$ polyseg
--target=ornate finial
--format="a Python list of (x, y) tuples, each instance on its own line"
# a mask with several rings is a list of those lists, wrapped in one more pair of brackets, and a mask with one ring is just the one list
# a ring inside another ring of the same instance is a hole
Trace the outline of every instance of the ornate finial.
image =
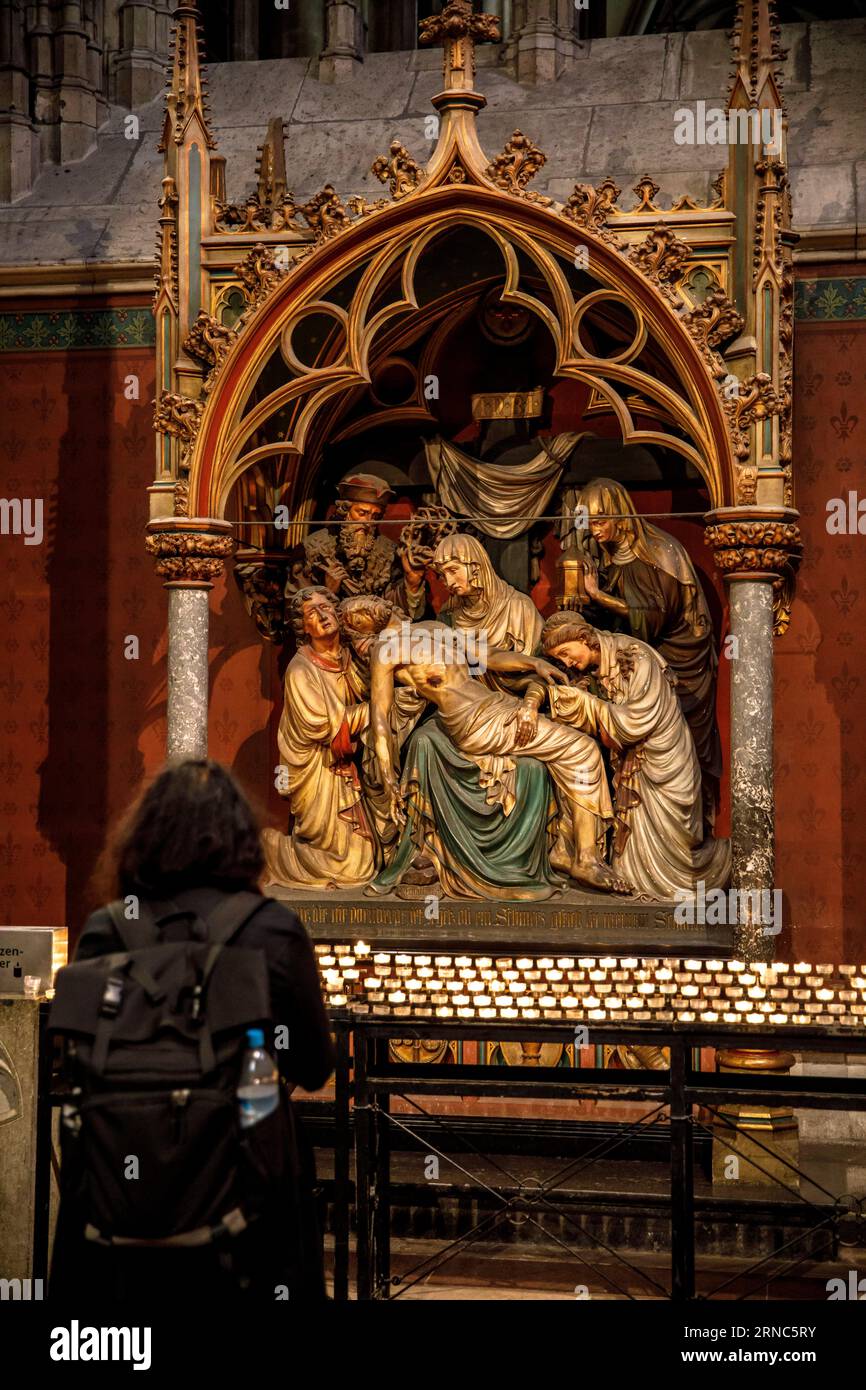
[(660, 190), (659, 184), (648, 174), (643, 174), (633, 189), (634, 193), (639, 200), (638, 205), (631, 210), (634, 212), (660, 212), (654, 201)]
[(475, 43), (479, 41), (498, 41), (500, 37), (500, 21), (498, 16), (473, 13), (471, 0), (449, 0), (440, 13), (421, 21), (419, 28), (420, 43), (425, 44), (444, 42), (444, 79), (446, 92), (470, 92), (474, 90), (475, 67)]
[(259, 201), (262, 206), (276, 206), (285, 201), (287, 189), (287, 180), (285, 158), (285, 125), (282, 117), (277, 116), (270, 119), (264, 143), (257, 149), (257, 189)]
[(197, 114), (208, 148), (217, 147), (208, 124), (206, 86), (202, 70), (200, 26), (201, 16), (195, 3), (183, 3), (175, 11), (174, 16), (172, 72), (166, 102), (166, 125), (160, 148), (165, 150), (170, 135), (178, 145), (182, 144), (190, 117)]
[(775, 0), (738, 0), (733, 28), (730, 33), (732, 56), (732, 81), (728, 105), (732, 105), (737, 86), (741, 84), (751, 106), (756, 106), (768, 76), (772, 79), (781, 106), (781, 66), (785, 55), (780, 44), (780, 29), (776, 13)]
[(288, 191), (285, 160), (285, 129), (282, 117), (273, 117), (269, 122), (265, 139), (257, 149), (256, 170), (257, 186), (241, 204), (230, 204), (220, 197), (214, 198), (215, 212), (214, 228), (217, 232), (232, 233), (255, 231), (282, 231), (295, 222), (297, 211), (292, 191)]

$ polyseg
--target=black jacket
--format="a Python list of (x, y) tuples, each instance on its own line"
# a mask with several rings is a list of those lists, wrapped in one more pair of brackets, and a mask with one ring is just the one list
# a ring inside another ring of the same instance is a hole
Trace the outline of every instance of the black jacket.
[[(85, 1289), (89, 1306), (131, 1306), (149, 1302), (166, 1306), (193, 1301), (211, 1304), (223, 1298), (233, 1303), (243, 1295), (273, 1301), (275, 1285), (288, 1285), (293, 1299), (318, 1301), (325, 1296), (319, 1235), (314, 1202), (315, 1171), (312, 1152), (299, 1125), (295, 1124), (296, 1163), (301, 1177), (271, 1221), (255, 1223), (232, 1243), (234, 1266), (227, 1268), (225, 1258), (209, 1248), (198, 1251), (119, 1251), (92, 1245), (83, 1238), (83, 1218), (75, 1197), (81, 1171), (71, 1151), (62, 1147), (61, 1197), (48, 1297), (73, 1311)], [(289, 1047), (276, 1050), (276, 1059), (284, 1080), (311, 1092), (322, 1088), (333, 1070), (334, 1052), (313, 949), (298, 915), (271, 898), (233, 940), (234, 946), (265, 951), (270, 981), (273, 1023), (289, 1028)], [(108, 912), (101, 908), (88, 919), (74, 955), (77, 961), (125, 950)], [(172, 902), (205, 918), (224, 896), (218, 889), (202, 888), (174, 895)], [(188, 933), (181, 918), (163, 928), (164, 940), (183, 939)]]
[[(314, 954), (309, 937), (296, 913), (270, 897), (232, 943), (245, 949), (263, 949), (267, 958), (274, 1023), (288, 1026), (290, 1047), (277, 1050), (277, 1061), (284, 1079), (310, 1092), (322, 1088), (334, 1069), (334, 1052)], [(75, 960), (83, 960), (125, 949), (105, 908), (90, 915), (75, 952)], [(199, 888), (177, 894), (171, 899), (180, 908), (186, 907), (204, 917), (226, 896), (215, 888)], [(184, 939), (183, 924), (169, 923), (164, 930), (164, 940)]]

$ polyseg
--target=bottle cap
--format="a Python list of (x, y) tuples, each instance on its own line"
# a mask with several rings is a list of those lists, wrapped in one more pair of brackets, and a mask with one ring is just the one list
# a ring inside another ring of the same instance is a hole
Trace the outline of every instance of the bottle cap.
[(247, 1040), (250, 1047), (256, 1048), (260, 1048), (264, 1046), (264, 1033), (262, 1029), (256, 1028), (247, 1029)]

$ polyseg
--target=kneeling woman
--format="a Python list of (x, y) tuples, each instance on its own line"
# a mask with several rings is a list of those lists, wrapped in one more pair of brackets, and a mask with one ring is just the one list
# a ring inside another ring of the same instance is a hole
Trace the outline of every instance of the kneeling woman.
[(664, 899), (692, 892), (701, 880), (706, 888), (726, 886), (730, 873), (730, 841), (704, 837), (700, 769), (693, 738), (676, 695), (676, 681), (666, 662), (654, 649), (633, 637), (595, 629), (569, 612), (560, 612), (546, 620), (541, 641), (543, 652), (575, 671), (594, 677), (602, 698), (576, 686), (550, 685), (549, 697), (552, 716), (600, 738), (611, 751), (614, 773), (616, 827), (611, 865), (639, 891)]

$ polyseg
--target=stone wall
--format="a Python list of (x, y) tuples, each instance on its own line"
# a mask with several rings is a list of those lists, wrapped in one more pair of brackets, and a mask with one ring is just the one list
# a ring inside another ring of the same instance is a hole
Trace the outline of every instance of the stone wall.
[[(710, 106), (725, 106), (730, 51), (722, 30), (597, 40), (580, 44), (573, 62), (556, 81), (520, 84), (504, 61), (506, 48), (480, 46), (478, 85), (489, 101), (478, 122), (482, 144), (494, 156), (518, 125), (549, 155), (535, 187), (559, 200), (568, 196), (576, 180), (595, 182), (610, 174), (624, 190), (621, 205), (633, 206), (632, 186), (644, 172), (656, 177), (663, 208), (681, 193), (706, 201), (712, 180), (727, 161), (724, 147), (675, 143), (676, 111), (702, 100)], [(341, 195), (381, 196), (381, 187), (368, 168), (396, 134), (421, 163), (432, 151), (430, 98), (441, 86), (441, 54), (435, 50), (370, 54), (343, 82), (321, 82), (315, 58), (217, 64), (210, 72), (213, 125), (220, 153), (226, 155), (229, 198), (242, 198), (254, 184), (255, 153), (272, 115), (287, 120), (287, 177), (298, 198), (308, 198), (330, 181)], [(127, 107), (114, 106), (92, 154), (76, 163), (72, 157), (44, 170), (29, 193), (0, 211), (0, 260), (7, 264), (41, 262), (149, 260), (163, 163), (156, 149), (163, 119), (162, 97), (132, 106), (139, 126), (131, 135)], [(862, 99), (862, 75), (866, 68), (866, 20), (785, 26), (785, 92), (790, 118), (789, 144), (795, 226), (839, 254), (854, 255), (866, 211), (866, 107)], [(34, 251), (33, 229), (39, 225), (38, 253)]]

